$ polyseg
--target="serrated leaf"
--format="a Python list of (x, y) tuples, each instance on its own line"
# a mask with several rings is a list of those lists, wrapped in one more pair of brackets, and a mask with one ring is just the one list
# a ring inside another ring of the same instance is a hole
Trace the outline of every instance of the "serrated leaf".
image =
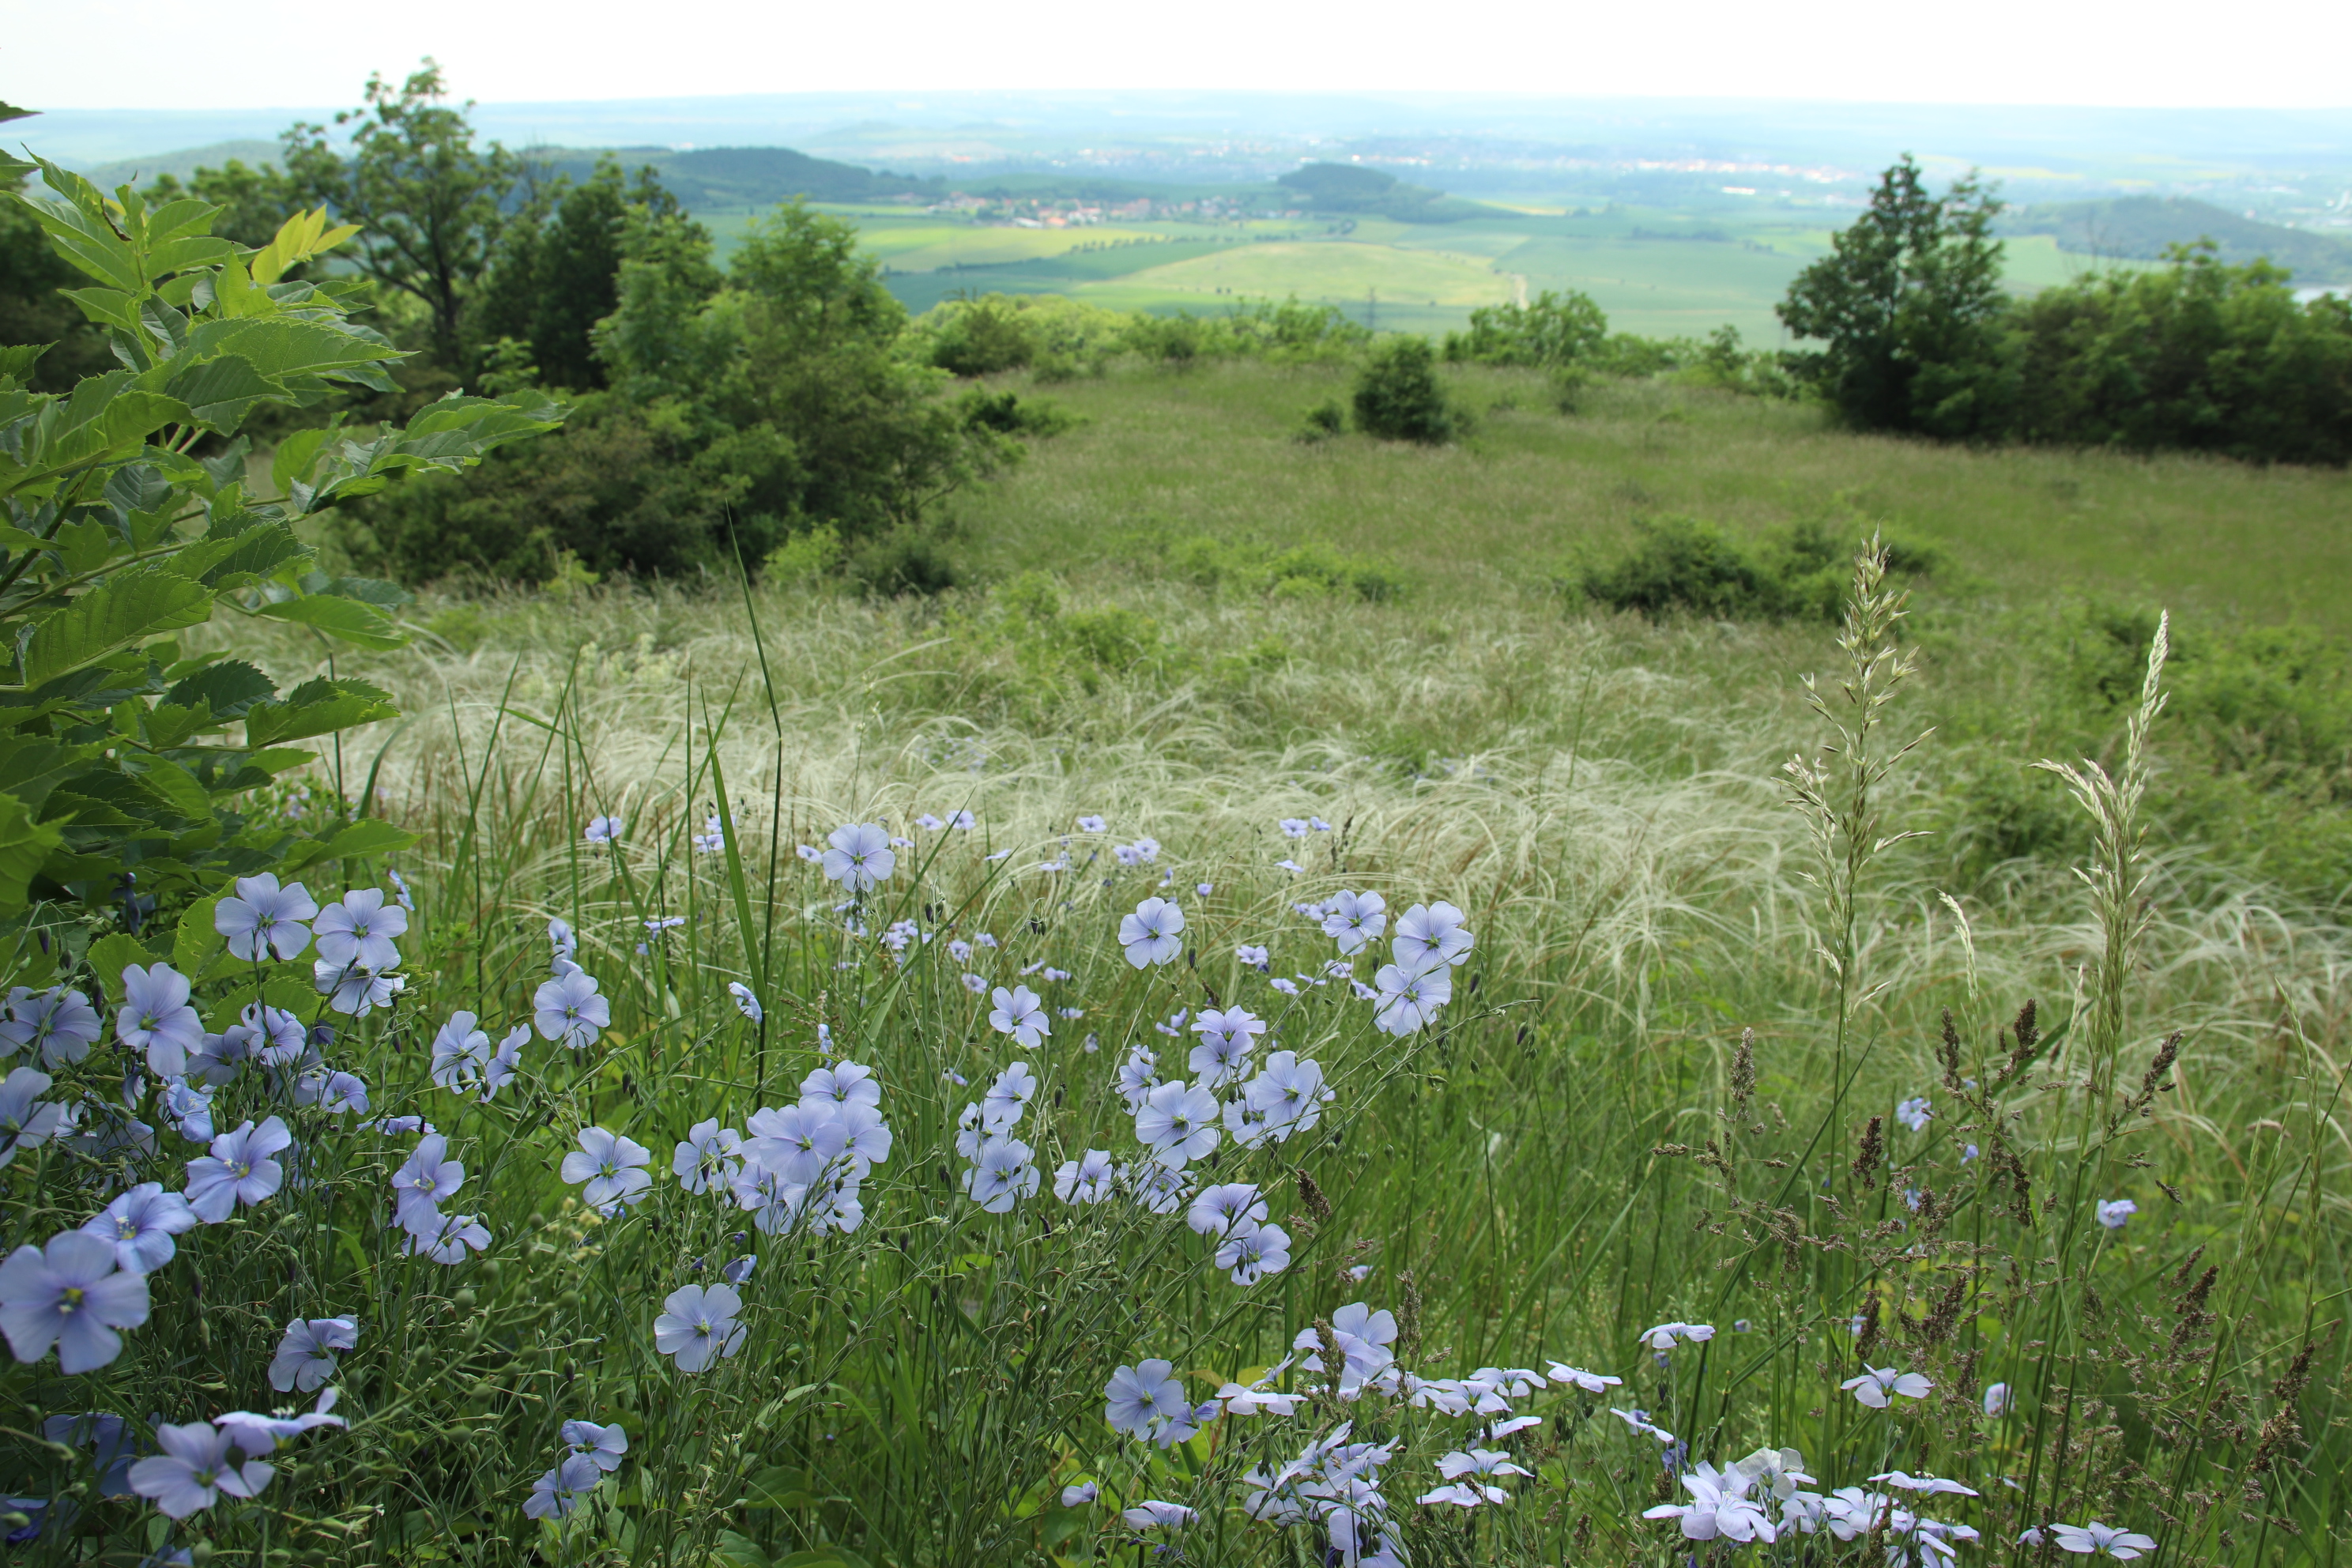
[(354, 325), (271, 317), (207, 321), (189, 333), (186, 354), (204, 360), (232, 354), (246, 358), (259, 374), (274, 382), (291, 383), (300, 378), (336, 374), (405, 356), (375, 333)]
[(45, 493), (58, 477), (78, 469), (137, 457), (151, 434), (189, 416), (185, 405), (163, 395), (133, 387), (131, 372), (118, 371), (79, 380), (68, 398), (30, 397), (20, 392), (0, 393), (0, 496), (15, 492)]
[(334, 595), (304, 595), (259, 606), (256, 614), (311, 626), (327, 634), (366, 647), (386, 651), (404, 645), (406, 638), (391, 616), (373, 605)]
[(189, 823), (203, 824), (212, 820), (212, 805), (208, 794), (190, 771), (169, 760), (158, 760), (134, 776), (140, 784)]
[(271, 483), (280, 495), (290, 494), (295, 484), (306, 479), (321, 448), (341, 437), (341, 430), (334, 426), (314, 427), (292, 433), (280, 442), (272, 458)]
[(415, 602), (415, 595), (397, 584), (383, 580), (353, 576), (327, 577), (319, 574), (304, 582), (305, 590), (310, 593), (334, 595), (354, 599), (389, 610), (395, 609)]
[(257, 702), (245, 714), (247, 745), (257, 748), (329, 733), (398, 716), (398, 710), (384, 690), (352, 678), (333, 681), (319, 678), (293, 689), (282, 702)]
[(236, 426), (262, 401), (290, 401), (290, 395), (281, 384), (264, 376), (247, 357), (228, 354), (189, 365), (184, 359), (172, 361), (173, 373), (160, 389), (186, 405), (196, 421), (224, 433)]
[(92, 519), (58, 526), (51, 541), (68, 574), (78, 576), (95, 572), (121, 549), (121, 540), (102, 523)]
[(12, 795), (0, 793), (0, 915), (20, 914), (28, 904), (28, 884), (50, 855), (62, 844), (62, 832), (56, 825), (37, 821), (24, 802)]
[(55, 343), (0, 346), (0, 381), (13, 382), (20, 386), (28, 384), (40, 359)]
[(225, 720), (242, 718), (253, 705), (275, 699), (277, 689), (268, 677), (252, 664), (238, 660), (226, 660), (210, 665), (177, 682), (164, 695), (163, 701), (191, 708), (207, 702), (215, 718)]
[(101, 659), (115, 651), (155, 635), (204, 622), (211, 615), (212, 594), (202, 585), (163, 566), (129, 568), (36, 625), (23, 651), (20, 689), (36, 687)]
[(309, 559), (312, 553), (285, 523), (268, 523), (240, 531), (224, 552), (199, 571), (199, 581), (216, 591), (247, 586), (275, 576), (285, 567)]

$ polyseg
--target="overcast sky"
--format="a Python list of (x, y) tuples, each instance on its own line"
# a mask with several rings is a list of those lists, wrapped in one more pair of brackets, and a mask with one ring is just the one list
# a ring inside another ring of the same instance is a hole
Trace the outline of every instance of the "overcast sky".
[(796, 0), (402, 0), (369, 8), (314, 0), (0, 0), (0, 99), (34, 108), (236, 109), (348, 102), (370, 71), (402, 72), (428, 52), (442, 61), (457, 94), (495, 103), (805, 90), (1057, 88), (1481, 89), (1576, 95), (1780, 97), (1882, 101), (2305, 108), (2352, 106), (2352, 0), (2289, 0), (2225, 16), (2174, 0), (1999, 0), (1931, 6), (1894, 0), (1488, 0), (1484, 4), (1208, 0), (1144, 5), (1110, 0), (900, 0), (884, 5)]

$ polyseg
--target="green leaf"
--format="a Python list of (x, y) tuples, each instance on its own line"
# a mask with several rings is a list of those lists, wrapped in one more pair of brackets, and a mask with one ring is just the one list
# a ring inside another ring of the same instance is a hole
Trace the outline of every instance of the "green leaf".
[(189, 417), (185, 405), (159, 394), (134, 388), (131, 371), (118, 371), (79, 380), (68, 398), (30, 397), (22, 393), (0, 393), (0, 495), (23, 491), (44, 493), (58, 477), (80, 468), (127, 459), (139, 454), (150, 435)]
[(302, 586), (307, 593), (335, 595), (358, 600), (389, 610), (396, 609), (415, 602), (415, 595), (397, 584), (383, 580), (352, 576), (329, 577), (322, 574), (315, 574), (304, 580)]
[(88, 963), (101, 989), (101, 1008), (109, 995), (118, 1001), (122, 994), (121, 977), (123, 970), (133, 965), (144, 967), (157, 961), (159, 955), (136, 939), (124, 933), (115, 931), (92, 943), (88, 955)]
[(224, 941), (214, 926), (214, 913), (223, 895), (217, 895), (194, 901), (184, 912), (175, 933), (172, 962), (185, 976), (198, 976), (214, 956), (224, 949)]
[(89, 321), (99, 326), (111, 328), (128, 334), (137, 342), (145, 342), (148, 337), (147, 327), (140, 312), (139, 302), (131, 294), (118, 289), (76, 289), (57, 291), (79, 307)]
[(212, 803), (206, 791), (190, 771), (174, 762), (159, 759), (134, 776), (143, 787), (166, 803), (189, 823), (203, 824), (212, 820)]
[(0, 381), (13, 382), (20, 386), (28, 383), (40, 358), (55, 344), (0, 346)]
[(266, 401), (291, 401), (291, 395), (282, 384), (265, 377), (249, 360), (240, 355), (229, 354), (190, 364), (181, 358), (170, 362), (172, 373), (160, 389), (186, 405), (196, 421), (225, 434), (242, 421), (257, 404)]
[(36, 821), (25, 803), (13, 795), (0, 794), (0, 916), (22, 913), (28, 902), (28, 884), (51, 853), (62, 844), (62, 832), (56, 825)]
[(564, 407), (537, 392), (495, 400), (448, 395), (418, 414), (404, 429), (388, 429), (370, 443), (346, 442), (317, 465), (317, 483), (288, 487), (299, 510), (307, 514), (337, 502), (380, 491), (396, 479), (410, 473), (456, 471), (478, 461), (483, 455), (506, 443), (556, 428), (567, 416)]
[(360, 679), (317, 678), (291, 690), (282, 701), (255, 702), (245, 714), (247, 745), (258, 748), (329, 733), (398, 716), (398, 710), (384, 689)]
[(100, 659), (121, 648), (163, 632), (199, 624), (209, 618), (213, 596), (205, 588), (163, 566), (131, 567), (34, 626), (23, 651), (21, 688), (36, 687)]
[(274, 317), (206, 321), (190, 331), (184, 355), (204, 361), (232, 354), (247, 359), (257, 374), (274, 382), (290, 383), (299, 379), (339, 374), (404, 357), (401, 352), (367, 329), (339, 321), (333, 324)]
[(366, 647), (386, 651), (404, 645), (406, 637), (391, 617), (373, 605), (335, 595), (306, 595), (261, 605), (256, 613), (263, 616), (310, 626), (327, 634)]
[(198, 580), (216, 591), (247, 586), (277, 576), (284, 567), (310, 559), (311, 552), (285, 523), (268, 523), (239, 531), (226, 551), (197, 570)]
[(121, 548), (121, 541), (102, 523), (93, 519), (58, 526), (51, 541), (68, 574), (80, 576), (96, 571)]
[(281, 864), (289, 870), (325, 861), (368, 858), (404, 850), (415, 845), (415, 836), (379, 820), (370, 819), (349, 825), (328, 839), (304, 841), (289, 850)]
[(243, 717), (253, 705), (274, 699), (277, 690), (269, 679), (252, 664), (236, 660), (227, 660), (211, 665), (177, 682), (164, 694), (163, 702), (192, 708), (206, 702), (215, 719), (226, 720)]
[(105, 198), (89, 181), (45, 159), (37, 159), (46, 184), (63, 200), (17, 197), (35, 215), (57, 252), (82, 272), (111, 287), (144, 295), (146, 280), (133, 247), (117, 231), (107, 212)]
[(772, 1568), (770, 1557), (757, 1543), (735, 1531), (722, 1530), (709, 1560), (716, 1568)]
[(280, 442), (272, 458), (271, 483), (280, 495), (291, 494), (293, 485), (306, 478), (321, 449), (343, 435), (336, 426), (312, 427), (292, 433)]

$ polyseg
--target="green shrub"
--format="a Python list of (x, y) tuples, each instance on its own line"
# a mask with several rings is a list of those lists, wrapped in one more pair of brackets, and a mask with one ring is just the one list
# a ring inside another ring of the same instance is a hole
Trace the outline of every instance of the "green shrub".
[(1082, 423), (1080, 418), (1057, 404), (1037, 399), (1024, 401), (1010, 390), (991, 393), (976, 387), (965, 393), (955, 406), (964, 429), (991, 431), (1012, 437), (1050, 437)]
[(1233, 542), (1199, 534), (1163, 546), (1162, 556), (1169, 574), (1211, 592), (1230, 589), (1244, 593), (1297, 597), (1350, 594), (1367, 602), (1389, 602), (1404, 596), (1409, 584), (1401, 572), (1381, 563), (1349, 555), (1320, 542), (1278, 549), (1254, 542)]
[[(1634, 521), (1637, 539), (1632, 548), (1614, 561), (1577, 573), (1572, 584), (1584, 598), (1615, 610), (1631, 611), (1654, 618), (1685, 613), (1723, 619), (1793, 619), (1832, 622), (1837, 618), (1851, 576), (1853, 542), (1824, 522), (1811, 520), (1789, 524), (1753, 542), (1704, 520), (1677, 517)], [(1940, 559), (1932, 551), (1897, 542), (1886, 543), (1890, 572), (1924, 576)]]
[(1467, 332), (1447, 333), (1443, 354), (1447, 361), (1555, 369), (1572, 365), (1590, 359), (1608, 337), (1608, 320), (1591, 298), (1572, 289), (1562, 295), (1546, 289), (1529, 305), (1512, 303), (1472, 310)]
[(875, 597), (934, 596), (960, 585), (962, 580), (948, 551), (950, 530), (946, 524), (928, 521), (902, 524), (855, 543), (847, 551), (843, 568), (849, 582)]
[(1000, 296), (992, 296), (971, 303), (951, 316), (931, 348), (929, 363), (962, 377), (988, 375), (1030, 365), (1038, 347), (1025, 318)]
[(1466, 417), (1449, 401), (1436, 377), (1434, 353), (1425, 338), (1400, 337), (1376, 350), (1359, 378), (1352, 400), (1357, 428), (1377, 438), (1442, 446), (1465, 431)]
[(776, 585), (791, 585), (813, 583), (835, 576), (842, 571), (847, 558), (838, 529), (826, 522), (793, 535), (767, 554), (762, 570), (763, 580)]
[(1329, 439), (1344, 433), (1346, 426), (1346, 413), (1339, 399), (1328, 399), (1307, 411), (1301, 428), (1296, 433), (1294, 438), (1304, 443), (1313, 443)]

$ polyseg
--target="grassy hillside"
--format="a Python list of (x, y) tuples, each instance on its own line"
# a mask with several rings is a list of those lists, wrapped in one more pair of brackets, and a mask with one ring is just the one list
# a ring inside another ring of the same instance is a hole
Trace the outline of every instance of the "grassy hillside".
[(999, 572), (1042, 561), (1088, 562), (1139, 532), (1248, 534), (1285, 542), (1309, 538), (1405, 562), (1434, 595), (1475, 601), (1496, 583), (1554, 572), (1580, 552), (1617, 547), (1637, 517), (1688, 513), (1751, 531), (1809, 517), (1874, 522), (1939, 548), (1967, 574), (2021, 602), (2074, 590), (2154, 597), (2197, 614), (2310, 624), (2352, 634), (2352, 612), (2339, 588), (2352, 578), (2352, 474), (2181, 457), (2142, 458), (2044, 450), (1985, 451), (1838, 432), (1812, 407), (1635, 383), (1599, 386), (1563, 416), (1540, 378), (1509, 372), (1453, 370), (1450, 384), (1482, 418), (1468, 444), (1433, 451), (1349, 438), (1312, 446), (1291, 440), (1306, 408), (1349, 389), (1346, 370), (1226, 363), (1182, 374), (1135, 372), (1043, 389), (1089, 423), (1039, 447), (1022, 471), (963, 502), (978, 564)]

